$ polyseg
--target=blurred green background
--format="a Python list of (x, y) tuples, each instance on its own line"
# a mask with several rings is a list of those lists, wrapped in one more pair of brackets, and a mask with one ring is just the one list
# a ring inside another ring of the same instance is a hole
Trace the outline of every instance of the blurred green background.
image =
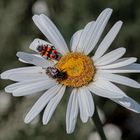
[[(39, 38), (46, 39), (34, 24), (32, 20), (32, 15), (43, 13), (49, 16), (58, 27), (68, 43), (73, 33), (79, 29), (83, 28), (86, 23), (96, 18), (102, 10), (108, 7), (113, 8), (114, 11), (110, 20), (105, 30), (105, 35), (110, 27), (118, 20), (122, 20), (124, 24), (119, 34), (109, 50), (119, 47), (126, 47), (127, 51), (126, 56), (134, 56), (139, 58), (137, 62), (140, 62), (140, 0), (95, 0), (25, 0), (0, 0), (0, 71), (2, 72), (9, 69), (21, 66), (27, 66), (19, 62), (16, 57), (16, 51), (29, 51), (28, 47), (34, 38)], [(47, 126), (43, 126), (41, 122), (41, 114), (29, 125), (24, 124), (23, 120), (26, 113), (38, 98), (38, 96), (23, 97), (17, 98), (13, 97), (9, 94), (3, 91), (4, 87), (11, 82), (9, 81), (1, 81), (0, 84), (1, 91), (0, 96), (0, 140), (99, 140), (96, 131), (94, 124), (90, 120), (88, 123), (84, 124), (78, 119), (77, 125), (74, 133), (70, 135), (66, 134), (65, 125), (65, 118), (66, 110), (69, 94), (65, 94), (64, 98), (63, 98), (50, 122)], [(127, 110), (109, 100), (96, 97), (95, 101), (100, 109), (100, 115), (105, 126), (106, 135), (113, 135), (109, 140), (140, 140), (140, 115)], [(121, 87), (128, 95), (140, 103), (140, 95), (139, 90), (125, 87)], [(129, 76), (135, 80), (140, 81), (140, 75), (136, 74), (130, 74)]]

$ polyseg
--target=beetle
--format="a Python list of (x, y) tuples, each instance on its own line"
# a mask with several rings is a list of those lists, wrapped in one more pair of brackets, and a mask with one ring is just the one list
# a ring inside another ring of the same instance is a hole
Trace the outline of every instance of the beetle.
[(57, 68), (53, 67), (47, 67), (46, 72), (51, 78), (56, 79), (65, 79), (67, 76), (66, 72), (59, 71)]
[(56, 50), (54, 46), (44, 45), (39, 45), (37, 48), (37, 50), (44, 58), (52, 60), (59, 60), (61, 58), (61, 54)]

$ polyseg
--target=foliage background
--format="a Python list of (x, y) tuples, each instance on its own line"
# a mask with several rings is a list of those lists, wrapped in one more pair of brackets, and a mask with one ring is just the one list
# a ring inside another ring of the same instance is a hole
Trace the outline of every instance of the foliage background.
[[(44, 13), (50, 17), (58, 27), (68, 43), (73, 33), (77, 30), (82, 28), (88, 22), (95, 19), (103, 9), (109, 7), (114, 9), (114, 11), (105, 32), (106, 34), (109, 29), (116, 21), (121, 19), (124, 23), (123, 27), (120, 32), (110, 49), (114, 49), (123, 46), (127, 48), (127, 52), (126, 56), (134, 56), (139, 58), (137, 62), (140, 62), (140, 15), (140, 0), (97, 0), (35, 0), (0, 0), (0, 71), (2, 72), (5, 70), (21, 66), (25, 66), (25, 64), (21, 64), (17, 59), (15, 55), (17, 51), (25, 51), (29, 52), (28, 46), (35, 37), (45, 39), (45, 38), (37, 28), (34, 24), (31, 18), (34, 14)], [(23, 97), (17, 98), (13, 97), (9, 94), (3, 91), (4, 87), (11, 82), (9, 81), (1, 81), (0, 84), (1, 93), (0, 94), (0, 140), (67, 140), (71, 139), (76, 140), (92, 140), (91, 135), (95, 129), (90, 121), (83, 125), (79, 118), (75, 131), (72, 135), (67, 135), (65, 129), (65, 117), (67, 102), (70, 94), (66, 94), (56, 111), (48, 126), (43, 126), (41, 123), (41, 115), (39, 116), (29, 125), (24, 124), (23, 121), (25, 115), (28, 110), (33, 104), (37, 99), (39, 97)], [(96, 97), (95, 101), (96, 103), (102, 111), (105, 117), (104, 122), (103, 120), (104, 125), (110, 123), (114, 124), (119, 127), (122, 133), (122, 140), (140, 140), (140, 115), (127, 110), (109, 100), (103, 99)], [(125, 87), (121, 87), (129, 96), (136, 100), (140, 103), (140, 97), (139, 90)], [(140, 81), (140, 75), (136, 74), (130, 74), (129, 76), (138, 81)]]

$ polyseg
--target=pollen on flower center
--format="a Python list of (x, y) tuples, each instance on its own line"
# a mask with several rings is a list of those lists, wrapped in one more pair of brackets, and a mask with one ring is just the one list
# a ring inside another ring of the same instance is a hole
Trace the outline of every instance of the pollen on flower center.
[(68, 74), (66, 75), (73, 76), (80, 76), (84, 69), (84, 67), (83, 63), (82, 58), (76, 58), (78, 59), (73, 58), (69, 58), (71, 59), (68, 59), (67, 63), (65, 63), (61, 66), (61, 70), (62, 70)]
[(95, 72), (95, 68), (94, 67), (93, 62), (90, 58), (90, 57), (87, 56), (82, 54), (83, 53), (74, 52), (76, 53), (69, 53), (63, 56), (62, 57), (58, 62), (56, 65), (56, 67), (59, 71), (66, 72), (67, 76), (67, 78), (63, 79), (58, 79), (58, 81), (62, 84), (67, 85), (65, 86), (76, 87), (80, 87), (89, 83), (93, 78)]

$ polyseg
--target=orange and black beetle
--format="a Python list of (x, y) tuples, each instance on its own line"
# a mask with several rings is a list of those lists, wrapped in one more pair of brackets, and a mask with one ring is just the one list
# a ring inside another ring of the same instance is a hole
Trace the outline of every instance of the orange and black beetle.
[(45, 58), (47, 59), (58, 60), (61, 58), (61, 54), (58, 52), (57, 51), (54, 47), (54, 46), (43, 45), (39, 45), (37, 48), (38, 52)]

